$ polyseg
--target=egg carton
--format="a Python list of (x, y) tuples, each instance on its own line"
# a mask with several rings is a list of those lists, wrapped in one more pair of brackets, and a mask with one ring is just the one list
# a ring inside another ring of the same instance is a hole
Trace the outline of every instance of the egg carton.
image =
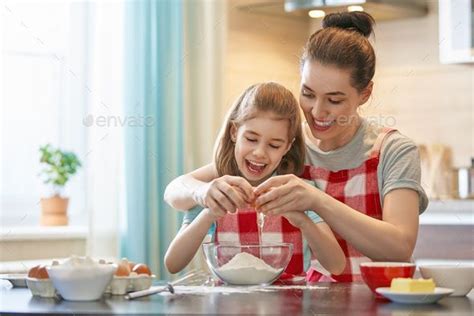
[(40, 279), (27, 277), (26, 280), (27, 286), (31, 292), (33, 296), (38, 296), (46, 298), (52, 298), (57, 296), (55, 287), (50, 279)]
[(137, 274), (132, 272), (129, 276), (116, 276), (114, 275), (112, 280), (105, 290), (105, 293), (115, 295), (124, 295), (129, 292), (138, 291), (148, 289), (151, 287), (153, 279), (157, 278), (155, 275)]
[[(146, 274), (142, 274), (138, 275), (133, 273), (128, 277), (114, 276), (112, 280), (105, 290), (104, 294), (120, 295), (124, 295), (130, 292), (148, 289), (152, 286), (152, 281), (157, 277), (154, 275), (150, 276)], [(51, 280), (49, 279), (40, 279), (27, 277), (26, 281), (27, 285), (33, 296), (37, 296), (45, 298), (52, 298), (57, 297), (57, 292)]]

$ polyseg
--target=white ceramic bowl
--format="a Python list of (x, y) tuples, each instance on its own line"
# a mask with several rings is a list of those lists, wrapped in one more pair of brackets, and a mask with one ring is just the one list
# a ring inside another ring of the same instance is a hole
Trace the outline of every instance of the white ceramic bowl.
[(73, 267), (69, 266), (59, 265), (47, 267), (48, 274), (54, 286), (62, 297), (66, 300), (77, 301), (90, 301), (100, 299), (106, 288), (112, 279), (117, 268), (117, 264), (97, 264), (90, 266), (77, 266)]
[(423, 278), (432, 278), (436, 284), (437, 287), (449, 288), (455, 290), (451, 296), (465, 296), (473, 288), (474, 282), (474, 267), (466, 265), (425, 265), (419, 267)]

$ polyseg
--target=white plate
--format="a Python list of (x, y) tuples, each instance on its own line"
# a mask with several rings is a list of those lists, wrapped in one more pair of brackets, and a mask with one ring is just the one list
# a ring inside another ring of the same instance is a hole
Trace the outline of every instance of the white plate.
[(446, 296), (448, 296), (455, 291), (452, 289), (436, 287), (433, 293), (412, 293), (396, 292), (392, 291), (389, 287), (376, 288), (376, 292), (389, 299), (393, 301), (398, 303), (417, 304), (429, 304), (434, 303)]
[(12, 283), (13, 287), (27, 287), (26, 281), (27, 275), (28, 274), (0, 274), (0, 279), (2, 279), (10, 281)]

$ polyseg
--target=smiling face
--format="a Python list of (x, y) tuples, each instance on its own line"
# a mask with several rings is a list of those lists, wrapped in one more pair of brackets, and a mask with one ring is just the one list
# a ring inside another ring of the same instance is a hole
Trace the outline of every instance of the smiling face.
[(372, 82), (360, 92), (351, 85), (351, 71), (347, 69), (343, 69), (330, 65), (324, 65), (316, 61), (307, 61), (304, 65), (302, 71), (302, 77), (300, 97), (300, 104), (305, 117), (313, 135), (319, 142), (318, 146), (323, 150), (327, 151), (335, 149), (344, 145), (350, 141), (355, 133), (360, 123), (360, 118), (357, 112), (357, 108), (368, 100), (372, 89)]
[(256, 116), (243, 122), (239, 126), (234, 125), (231, 130), (231, 138), (235, 145), (234, 154), (237, 165), (241, 173), (252, 185), (256, 186), (269, 178), (279, 165), (283, 156), (287, 153), (291, 145), (289, 138), (289, 121), (286, 119), (282, 119), (268, 112), (258, 112)]

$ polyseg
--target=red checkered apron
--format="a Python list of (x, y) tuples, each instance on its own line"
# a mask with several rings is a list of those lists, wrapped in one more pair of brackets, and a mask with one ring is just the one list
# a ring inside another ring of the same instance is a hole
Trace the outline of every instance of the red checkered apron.
[[(262, 230), (262, 236), (261, 241), (258, 232), (259, 228), (257, 222), (257, 212), (252, 207), (245, 209), (239, 209), (235, 214), (228, 214), (221, 218), (217, 221), (215, 239), (218, 242), (235, 242), (243, 245), (281, 242), (293, 244), (293, 255), (284, 273), (280, 276), (280, 280), (290, 279), (296, 276), (305, 276), (303, 261), (303, 248), (302, 235), (300, 230), (289, 223), (287, 219), (281, 216), (266, 216)], [(244, 251), (261, 258), (265, 261), (272, 260), (271, 256), (277, 256), (277, 253), (267, 254), (245, 249)], [(222, 258), (223, 254), (219, 254), (221, 260), (227, 261), (232, 258)]]
[[(380, 151), (384, 138), (395, 129), (384, 128), (379, 134), (373, 147), (369, 158), (359, 166), (353, 169), (347, 169), (334, 172), (318, 167), (306, 165), (302, 177), (306, 179), (313, 180), (319, 188), (336, 199), (342, 202), (356, 210), (371, 217), (382, 220), (382, 207), (380, 201), (380, 195), (378, 189), (377, 168), (379, 163)], [(312, 268), (308, 271), (307, 280), (312, 282), (319, 281), (346, 282), (361, 281), (359, 265), (362, 262), (372, 261), (370, 259), (359, 252), (348, 242), (335, 233), (337, 239), (346, 257), (347, 262), (343, 273), (339, 275), (328, 275)], [(314, 255), (317, 260), (317, 254)]]

